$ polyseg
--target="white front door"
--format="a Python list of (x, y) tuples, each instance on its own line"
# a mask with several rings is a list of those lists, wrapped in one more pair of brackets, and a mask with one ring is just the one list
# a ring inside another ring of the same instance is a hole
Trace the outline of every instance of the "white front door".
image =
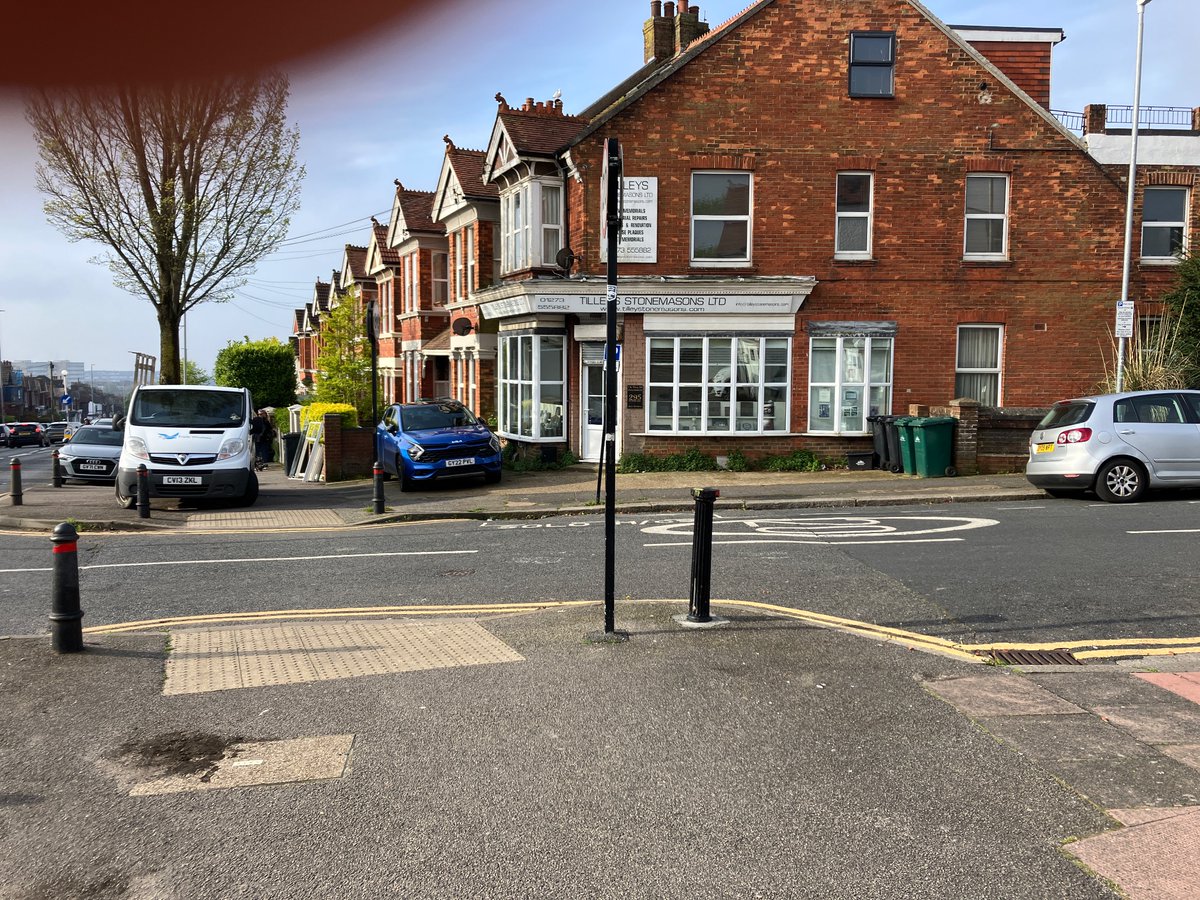
[(596, 462), (601, 461), (603, 441), (604, 391), (604, 363), (594, 364), (585, 360), (582, 365), (581, 391), (580, 456), (583, 461)]

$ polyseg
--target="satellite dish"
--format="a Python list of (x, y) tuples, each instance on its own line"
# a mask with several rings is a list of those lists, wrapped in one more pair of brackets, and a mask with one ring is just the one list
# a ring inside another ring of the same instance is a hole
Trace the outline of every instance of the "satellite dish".
[(475, 327), (470, 320), (464, 317), (456, 318), (452, 323), (451, 328), (454, 334), (458, 336), (465, 336), (471, 332)]
[(574, 255), (572, 250), (568, 247), (564, 247), (557, 252), (555, 259), (556, 266), (565, 271), (569, 271), (572, 266), (580, 257)]

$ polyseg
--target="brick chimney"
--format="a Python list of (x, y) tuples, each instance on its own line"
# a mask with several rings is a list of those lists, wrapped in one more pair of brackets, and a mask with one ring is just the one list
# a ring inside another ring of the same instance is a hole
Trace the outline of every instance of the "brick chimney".
[(709, 30), (708, 24), (700, 21), (699, 16), (700, 12), (698, 6), (690, 6), (688, 0), (681, 0), (678, 7), (679, 11), (674, 23), (674, 48), (676, 54), (680, 53), (691, 43)]
[[(652, 60), (664, 61), (672, 56), (674, 52), (674, 24), (669, 16), (664, 16), (662, 10), (662, 0), (652, 0), (650, 18), (643, 24), (644, 44), (644, 62), (648, 63)], [(674, 4), (668, 3), (669, 8)]]

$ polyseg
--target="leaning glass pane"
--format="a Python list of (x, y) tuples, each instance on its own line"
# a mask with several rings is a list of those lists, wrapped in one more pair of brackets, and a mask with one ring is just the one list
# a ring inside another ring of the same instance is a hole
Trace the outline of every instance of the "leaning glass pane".
[(542, 382), (563, 382), (563, 348), (564, 338), (555, 336), (541, 336), (540, 341), (540, 360), (541, 366), (540, 377)]
[(813, 432), (831, 432), (835, 430), (835, 405), (833, 399), (833, 387), (812, 385), (809, 391), (809, 418), (808, 431)]
[(768, 387), (763, 389), (763, 426), (764, 430), (783, 431), (787, 426), (787, 413), (788, 391), (786, 387)]
[(833, 383), (836, 379), (836, 360), (837, 338), (814, 338), (811, 343), (810, 358), (810, 380), (815, 383)]
[(966, 225), (966, 254), (985, 254), (994, 255), (1003, 253), (1003, 220), (993, 219), (968, 219)]
[(743, 221), (696, 220), (694, 224), (694, 259), (732, 259), (739, 260), (748, 258), (748, 223)]
[(704, 173), (693, 175), (693, 215), (749, 215), (749, 202), (750, 174), (733, 173)]
[(561, 383), (555, 385), (543, 384), (541, 388), (539, 421), (541, 437), (561, 437), (563, 433), (563, 389)]
[(861, 216), (848, 217), (840, 215), (837, 222), (837, 235), (835, 252), (866, 252), (868, 248), (868, 218)]
[(651, 383), (670, 384), (674, 383), (674, 350), (675, 342), (673, 338), (656, 338), (650, 340), (650, 360), (649, 379)]
[(748, 384), (757, 386), (760, 382), (761, 370), (761, 340), (756, 339), (739, 339), (737, 343), (737, 381), (739, 385)]
[(669, 431), (673, 429), (674, 397), (674, 388), (670, 386), (650, 386), (648, 393), (648, 430)]

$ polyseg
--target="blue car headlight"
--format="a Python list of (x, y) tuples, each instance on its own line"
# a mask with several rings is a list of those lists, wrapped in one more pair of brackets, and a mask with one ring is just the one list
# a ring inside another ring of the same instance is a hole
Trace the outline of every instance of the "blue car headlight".
[(493, 451), (499, 452), (501, 449), (501, 444), (499, 439), (496, 435), (492, 434), (489, 440), (489, 444)]
[(426, 451), (422, 446), (414, 442), (411, 442), (408, 449), (408, 454), (411, 459), (415, 461), (419, 461)]

